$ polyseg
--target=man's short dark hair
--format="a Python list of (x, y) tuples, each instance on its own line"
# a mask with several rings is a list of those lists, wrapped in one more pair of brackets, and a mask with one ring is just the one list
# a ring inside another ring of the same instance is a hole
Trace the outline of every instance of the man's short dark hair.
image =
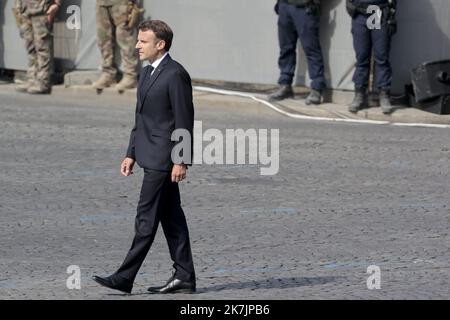
[(139, 26), (139, 31), (148, 31), (150, 30), (154, 32), (157, 38), (157, 39), (165, 41), (165, 51), (169, 51), (171, 47), (173, 38), (173, 32), (169, 26), (164, 22), (160, 20), (148, 20), (141, 22)]

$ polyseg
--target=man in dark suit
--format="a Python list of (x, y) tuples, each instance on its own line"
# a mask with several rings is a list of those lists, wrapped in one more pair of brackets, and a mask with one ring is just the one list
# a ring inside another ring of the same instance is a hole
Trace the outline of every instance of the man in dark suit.
[(158, 20), (149, 20), (140, 23), (137, 46), (141, 61), (147, 61), (151, 64), (144, 68), (139, 83), (137, 98), (135, 125), (131, 132), (129, 145), (126, 156), (121, 165), (121, 173), (125, 176), (131, 176), (135, 162), (144, 169), (144, 178), (137, 210), (137, 216), (135, 222), (135, 237), (126, 258), (118, 270), (109, 277), (94, 276), (94, 280), (104, 286), (124, 292), (131, 293), (134, 280), (153, 242), (159, 223), (161, 223), (169, 248), (171, 258), (174, 262), (175, 272), (165, 285), (147, 289), (153, 293), (193, 293), (196, 289), (196, 282), (187, 224), (181, 205), (178, 183), (186, 178), (187, 166), (192, 163), (192, 152), (187, 152), (178, 160), (171, 156), (172, 150), (176, 142), (171, 140), (172, 133), (179, 129), (189, 132), (188, 143), (192, 147), (194, 115), (191, 80), (189, 75), (181, 65), (172, 59), (168, 53), (172, 43), (173, 33), (167, 24)]

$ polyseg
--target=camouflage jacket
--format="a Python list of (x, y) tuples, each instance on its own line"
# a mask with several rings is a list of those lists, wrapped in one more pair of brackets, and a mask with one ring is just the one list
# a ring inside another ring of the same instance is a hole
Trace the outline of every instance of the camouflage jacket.
[(29, 16), (40, 15), (46, 14), (49, 8), (53, 3), (53, 0), (18, 0), (16, 4), (20, 6), (22, 12)]

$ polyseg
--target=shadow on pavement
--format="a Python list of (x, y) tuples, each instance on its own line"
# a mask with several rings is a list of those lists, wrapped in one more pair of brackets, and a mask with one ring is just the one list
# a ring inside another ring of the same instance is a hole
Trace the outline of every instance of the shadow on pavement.
[(324, 285), (325, 284), (338, 281), (341, 277), (302, 277), (294, 278), (290, 277), (288, 278), (272, 278), (264, 280), (247, 281), (243, 282), (238, 282), (223, 284), (218, 284), (210, 287), (202, 288), (197, 289), (197, 294), (201, 293), (214, 292), (226, 290), (233, 290), (250, 289), (254, 290), (261, 289), (285, 289), (306, 286)]
[[(305, 277), (291, 278), (293, 277), (285, 278), (273, 278), (262, 280), (239, 282), (235, 282), (222, 284), (218, 284), (208, 287), (198, 288), (195, 294), (202, 294), (212, 292), (217, 292), (227, 290), (239, 290), (248, 289), (252, 290), (267, 289), (286, 289), (307, 286), (323, 285), (329, 283), (336, 282), (346, 278), (344, 277), (334, 277), (331, 276), (327, 277)], [(145, 291), (146, 292), (138, 292), (130, 294), (134, 296), (144, 295), (163, 296)], [(116, 292), (118, 293), (112, 293), (106, 295), (108, 296), (121, 296), (125, 297), (129, 295), (127, 294)], [(177, 295), (182, 295), (187, 297), (190, 295), (178, 294)]]

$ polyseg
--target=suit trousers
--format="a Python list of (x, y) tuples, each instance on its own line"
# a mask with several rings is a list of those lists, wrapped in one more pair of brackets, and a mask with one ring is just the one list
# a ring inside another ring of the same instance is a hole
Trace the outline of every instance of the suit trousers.
[(160, 222), (162, 226), (168, 245), (171, 258), (174, 262), (175, 274), (176, 278), (185, 281), (195, 281), (195, 274), (187, 224), (184, 213), (181, 206), (180, 194), (178, 184), (171, 181), (171, 172), (153, 170), (145, 169), (143, 182), (140, 195), (135, 222), (135, 235), (130, 249), (123, 263), (115, 274), (129, 281), (133, 282), (153, 242)]

